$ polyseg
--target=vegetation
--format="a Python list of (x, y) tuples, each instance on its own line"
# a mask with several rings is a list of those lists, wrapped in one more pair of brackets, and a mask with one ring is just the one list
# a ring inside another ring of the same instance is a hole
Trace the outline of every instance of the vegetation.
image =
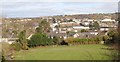
[(53, 43), (57, 45), (60, 43), (61, 39), (59, 37), (55, 36), (53, 38)]
[[(64, 40), (61, 42), (60, 38), (55, 36), (52, 38), (47, 36), (47, 33), (49, 33), (51, 28), (50, 29), (50, 25), (48, 21), (39, 19), (40, 18), (36, 18), (37, 22), (41, 22), (39, 23), (39, 27), (36, 28), (36, 33), (29, 39), (31, 40), (27, 40), (26, 37), (26, 33), (27, 31), (30, 32), (30, 30), (28, 30), (31, 29), (32, 34), (33, 32), (33, 31), (32, 27), (29, 26), (32, 26), (34, 27), (31, 21), (31, 25), (28, 22), (24, 21), (20, 23), (15, 21), (17, 21), (17, 19), (12, 19), (12, 18), (10, 19), (13, 20), (8, 23), (4, 21), (6, 23), (4, 24), (3, 24), (2, 28), (4, 29), (2, 34), (5, 35), (2, 37), (11, 37), (11, 34), (14, 34), (13, 37), (17, 37), (18, 35), (18, 39), (17, 42), (12, 43), (11, 45), (12, 49), (17, 50), (15, 51), (19, 51), (22, 52), (19, 50), (24, 49), (22, 50), (28, 50), (29, 47), (43, 46), (50, 45), (68, 45), (68, 43), (71, 44), (95, 44), (99, 44), (102, 40), (106, 42), (106, 44), (109, 44), (116, 43), (116, 42), (118, 39), (118, 32), (111, 30), (113, 31), (108, 32), (108, 35), (106, 35), (102, 37), (97, 36), (94, 38), (86, 38), (88, 39), (84, 38), (80, 39), (81, 38), (67, 38), (64, 42)], [(95, 51), (99, 49), (96, 49), (92, 48), (94, 49), (88, 48), (91, 46), (83, 47), (82, 47), (83, 45), (81, 46), (69, 46), (61, 49), (61, 47), (65, 47), (64, 46), (56, 47), (58, 48), (53, 48), (53, 50), (49, 50), (51, 49), (49, 47), (44, 49), (44, 48), (40, 50), (41, 49), (37, 50), (33, 50), (35, 51), (35, 55), (33, 52), (33, 55), (27, 51), (28, 55), (25, 56), (26, 59), (34, 59), (33, 57), (35, 57), (35, 59), (47, 59), (46, 58), (47, 56), (49, 60), (50, 59), (52, 58), (50, 57), (54, 57), (52, 59), (60, 59), (60, 58), (63, 59), (85, 59), (81, 57), (85, 56), (81, 53), (87, 50), (89, 51), (88, 53), (91, 51), (92, 50), (96, 50), (91, 52), (93, 53), (94, 52), (94, 55), (99, 55)], [(97, 23), (99, 22), (94, 22), (89, 25), (92, 29), (97, 30), (101, 29), (100, 28), (99, 24)], [(92, 16), (86, 18), (92, 18), (97, 19), (99, 18), (100, 19), (104, 17), (100, 15), (101, 16), (97, 18), (97, 16), (92, 17)], [(4, 57), (8, 55), (7, 54), (6, 55), (2, 55), (2, 60), (5, 60), (6, 57)], [(87, 54), (91, 56), (89, 58), (96, 59), (96, 57), (92, 57), (93, 54), (89, 54)], [(69, 33), (70, 34), (72, 35), (75, 32), (67, 32), (67, 37)], [(69, 20), (65, 20), (67, 23), (67, 21), (72, 22), (73, 20), (71, 19)], [(27, 52), (23, 51), (26, 52), (24, 53), (20, 53), (21, 56), (23, 54), (23, 56)], [(86, 30), (81, 30), (81, 32), (86, 32)], [(53, 21), (54, 24), (56, 22), (54, 18)], [(56, 28), (58, 28), (61, 26), (56, 26)], [(95, 47), (97, 45), (91, 45)], [(56, 55), (60, 53), (63, 53), (59, 55)], [(83, 56), (78, 56), (81, 54)], [(27, 29), (28, 28), (26, 27), (31, 27), (28, 29)], [(21, 58), (20, 56), (18, 57), (17, 58)], [(23, 28), (21, 29), (17, 29), (19, 28)], [(43, 55), (41, 54), (45, 54), (45, 56)], [(99, 50), (101, 50), (100, 47)], [(73, 55), (70, 54), (73, 53)], [(85, 17), (84, 15), (83, 18)], [(26, 30), (25, 30), (22, 29), (26, 29)], [(22, 31), (20, 30), (24, 30), (23, 31)], [(81, 48), (76, 48), (79, 47)], [(50, 54), (53, 53), (52, 55)], [(90, 51), (88, 50), (90, 49)], [(19, 55), (19, 53), (17, 54)], [(85, 52), (84, 54), (86, 54)], [(12, 29), (9, 29), (10, 28)], [(84, 45), (85, 46), (87, 45)], [(6, 53), (6, 50), (5, 52)], [(51, 53), (48, 53), (49, 52)], [(37, 56), (38, 55), (40, 56)], [(59, 57), (56, 57), (57, 56)], [(66, 58), (63, 58), (64, 57)], [(101, 57), (100, 58), (101, 60)]]
[[(53, 46), (55, 47), (51, 46), (44, 47), (38, 48), (30, 48), (29, 50), (25, 51), (21, 51), (17, 52), (13, 55), (15, 55), (15, 58), (13, 59), (18, 60), (112, 60), (112, 56), (111, 58), (112, 53), (108, 50), (106, 49), (101, 49), (103, 48), (107, 48), (107, 46), (96, 44), (92, 44), (94, 45), (80, 45), (64, 46)], [(111, 56), (108, 56), (109, 55)]]
[(14, 49), (16, 51), (20, 51), (21, 49), (20, 43), (16, 42), (13, 43), (9, 46), (13, 48), (11, 49)]
[(64, 39), (60, 44), (61, 45), (68, 45), (66, 46), (70, 45), (66, 42), (65, 41)]
[(104, 42), (108, 41), (109, 37), (108, 35), (105, 35), (102, 37), (103, 41), (106, 41)]
[(81, 33), (84, 32), (89, 32), (87, 30), (83, 29), (82, 28)]
[[(120, 20), (119, 18), (118, 27), (118, 41), (120, 41), (120, 37), (119, 39), (120, 35)], [(119, 44), (118, 48), (119, 46), (119, 51), (118, 49), (119, 53), (117, 57), (120, 61), (120, 42), (117, 44)], [(119, 15), (120, 17), (120, 12)]]
[(28, 50), (28, 40), (26, 38), (26, 31), (25, 30), (21, 31), (18, 35), (18, 38), (15, 43), (14, 41), (10, 46), (11, 48), (17, 51), (20, 51), (21, 49), (26, 50)]
[(117, 43), (118, 39), (119, 39), (118, 35), (119, 35), (117, 31), (118, 30), (110, 30), (107, 34), (108, 37), (106, 37), (107, 39), (106, 40), (106, 44), (113, 44)]
[(50, 28), (51, 29), (49, 24), (50, 23), (45, 20), (44, 20), (39, 23), (39, 27), (36, 28), (36, 32), (39, 33), (46, 33), (50, 32)]
[[(27, 40), (25, 34), (26, 36), (26, 31), (24, 30), (19, 33), (17, 42), (21, 45), (19, 46), (24, 50), (28, 50), (28, 46), (26, 45), (28, 45)], [(17, 44), (17, 43), (16, 42), (16, 44)]]
[(27, 46), (32, 47), (40, 46), (53, 45), (58, 45), (60, 42), (60, 38), (56, 36), (55, 36), (52, 38), (47, 36), (47, 34), (50, 30), (51, 29), (49, 23), (45, 20), (44, 20), (39, 23), (39, 27), (36, 28), (36, 33), (33, 35), (32, 36), (30, 40), (28, 42), (29, 45)]
[(97, 36), (94, 38), (74, 38), (72, 37), (65, 39), (65, 41), (71, 44), (99, 44), (100, 42), (101, 41), (102, 41), (101, 37)]
[(100, 28), (100, 27), (99, 23), (95, 21), (94, 23), (90, 23), (89, 26), (91, 29), (95, 30), (99, 30)]
[(93, 24), (94, 29), (95, 29), (99, 30), (100, 28), (100, 27), (99, 23), (95, 21)]
[(5, 62), (6, 59), (5, 58), (4, 52), (2, 48), (2, 55), (1, 62)]
[(53, 43), (51, 38), (47, 38), (49, 37), (42, 33), (35, 33), (28, 42), (30, 48), (31, 47), (42, 46), (54, 44)]
[(67, 21), (69, 22), (73, 22), (73, 20), (71, 19), (69, 20)]
[(2, 42), (2, 50), (1, 48), (2, 52), (2, 55), (0, 56), (4, 56), (2, 58), (3, 62), (5, 60), (7, 60), (11, 58), (12, 51), (11, 53), (11, 48), (12, 48), (8, 43), (4, 42)]

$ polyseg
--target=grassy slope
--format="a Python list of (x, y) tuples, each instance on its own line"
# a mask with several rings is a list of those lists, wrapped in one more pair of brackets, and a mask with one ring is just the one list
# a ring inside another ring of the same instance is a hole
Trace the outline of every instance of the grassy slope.
[(65, 46), (51, 47), (53, 46), (43, 47), (39, 48), (39, 47), (33, 49), (33, 48), (30, 49), (26, 51), (20, 51), (15, 54), (15, 60), (105, 60), (111, 58), (105, 55), (104, 56), (104, 52), (105, 54), (107, 53), (111, 53), (107, 50), (101, 49), (102, 48), (107, 47), (103, 45), (77, 45), (75, 46)]

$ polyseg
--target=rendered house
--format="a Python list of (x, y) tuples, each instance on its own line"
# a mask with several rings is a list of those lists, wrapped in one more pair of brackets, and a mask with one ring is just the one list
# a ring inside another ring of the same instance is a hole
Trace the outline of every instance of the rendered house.
[(109, 19), (106, 18), (106, 19), (101, 20), (101, 22), (115, 22), (115, 20)]

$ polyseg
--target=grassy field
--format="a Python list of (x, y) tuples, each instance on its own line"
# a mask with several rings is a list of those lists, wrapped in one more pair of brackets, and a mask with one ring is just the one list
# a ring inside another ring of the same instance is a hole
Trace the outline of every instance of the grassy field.
[(106, 46), (102, 45), (98, 45), (92, 44), (94, 45), (82, 45), (66, 46), (58, 46), (54, 47), (52, 46), (44, 47), (40, 47), (32, 48), (28, 50), (24, 51), (26, 50), (22, 51), (24, 50), (15, 53), (14, 56), (15, 56), (14, 60), (106, 60), (113, 59), (109, 56), (105, 55), (106, 54), (110, 54), (112, 53), (108, 50), (104, 49), (101, 48), (106, 48)]

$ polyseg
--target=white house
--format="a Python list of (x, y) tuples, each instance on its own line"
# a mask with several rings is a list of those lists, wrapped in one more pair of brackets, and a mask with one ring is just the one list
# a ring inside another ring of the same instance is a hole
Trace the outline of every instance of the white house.
[(58, 25), (58, 23), (54, 23), (49, 25), (52, 27), (56, 27), (54, 26)]
[(95, 20), (91, 19), (86, 20), (89, 22), (93, 22)]
[(98, 35), (98, 32), (90, 32), (90, 34), (97, 35)]
[(84, 22), (84, 25), (89, 25), (89, 22)]
[(11, 44), (17, 40), (19, 38), (1, 38), (1, 42), (5, 42)]
[(81, 19), (75, 19), (74, 17), (73, 21), (77, 23), (80, 23), (81, 21)]
[(60, 25), (65, 24), (72, 24), (76, 22), (63, 22), (59, 24), (62, 24)]
[(74, 29), (91, 29), (89, 27), (79, 26), (73, 26)]
[(100, 28), (100, 31), (108, 31), (110, 29), (108, 28)]
[(115, 22), (115, 20), (109, 19), (106, 18), (106, 19), (101, 20), (101, 22)]
[(50, 24), (50, 28), (51, 27), (53, 31), (58, 30), (54, 27), (58, 25), (58, 23), (52, 23), (54, 24)]
[(72, 31), (74, 29), (72, 28), (67, 28), (67, 31)]
[(75, 38), (79, 37), (79, 34), (77, 33), (72, 36)]

